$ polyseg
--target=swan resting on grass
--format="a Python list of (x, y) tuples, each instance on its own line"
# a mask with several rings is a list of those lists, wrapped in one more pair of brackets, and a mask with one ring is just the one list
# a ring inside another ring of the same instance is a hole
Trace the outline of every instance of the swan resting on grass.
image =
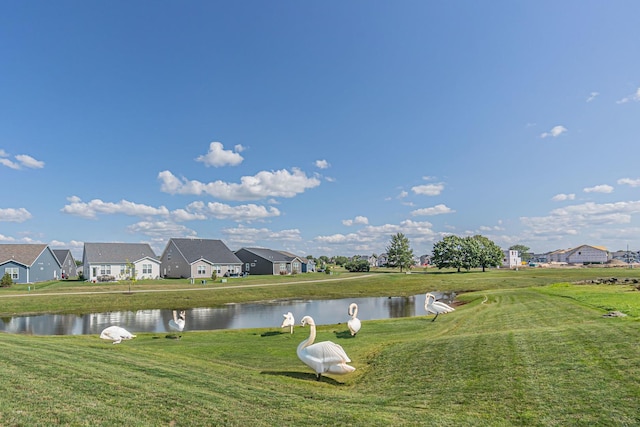
[(291, 312), (287, 312), (289, 313), (284, 314), (284, 319), (282, 323), (281, 328), (289, 327), (290, 328), (290, 332), (292, 335), (294, 331), (295, 321), (293, 314)]
[(430, 313), (436, 315), (432, 321), (435, 321), (439, 314), (443, 313), (447, 313), (451, 312), (455, 310), (454, 308), (444, 303), (437, 301), (434, 295), (430, 293), (426, 293), (425, 308), (428, 314)]
[(309, 316), (305, 316), (301, 321), (303, 328), (307, 323), (310, 327), (310, 334), (309, 338), (303, 341), (298, 345), (297, 354), (300, 360), (316, 372), (316, 378), (319, 382), (323, 373), (339, 374), (340, 375), (353, 372), (356, 368), (347, 364), (352, 361), (341, 346), (331, 341), (324, 341), (313, 344), (316, 337), (316, 326), (313, 318)]
[(348, 314), (352, 317), (347, 323), (349, 329), (352, 336), (356, 337), (355, 336), (361, 328), (361, 321), (357, 318), (358, 310), (358, 305), (355, 303), (351, 303), (348, 310)]
[(100, 336), (101, 339), (113, 340), (113, 344), (119, 344), (122, 340), (126, 340), (131, 339), (137, 337), (125, 329), (118, 326), (110, 326), (103, 330)]

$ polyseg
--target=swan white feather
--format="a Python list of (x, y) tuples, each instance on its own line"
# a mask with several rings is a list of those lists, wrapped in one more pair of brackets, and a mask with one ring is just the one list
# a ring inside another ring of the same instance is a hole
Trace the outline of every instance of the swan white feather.
[(104, 329), (101, 333), (100, 338), (114, 341), (113, 344), (117, 344), (124, 340), (131, 339), (137, 337), (125, 329), (118, 326), (111, 326)]
[(319, 381), (323, 373), (339, 374), (340, 375), (349, 373), (355, 371), (355, 367), (348, 365), (351, 360), (341, 346), (331, 341), (323, 341), (314, 344), (316, 333), (316, 326), (314, 321), (310, 316), (306, 316), (301, 320), (302, 326), (310, 325), (310, 334), (309, 338), (303, 341), (298, 345), (297, 354), (300, 360), (316, 372), (316, 377)]
[(426, 293), (425, 308), (428, 314), (434, 314), (436, 315), (432, 321), (435, 321), (439, 314), (443, 313), (447, 313), (451, 312), (455, 310), (454, 308), (442, 302), (436, 300), (435, 296), (430, 293)]
[(282, 323), (281, 328), (289, 327), (290, 328), (290, 332), (292, 335), (294, 331), (295, 319), (292, 313), (288, 312), (289, 313), (284, 314), (284, 319)]
[(358, 311), (358, 307), (356, 303), (351, 303), (348, 310), (348, 314), (352, 317), (350, 318), (347, 323), (349, 329), (352, 336), (354, 336), (358, 333), (361, 328), (361, 321), (357, 317)]

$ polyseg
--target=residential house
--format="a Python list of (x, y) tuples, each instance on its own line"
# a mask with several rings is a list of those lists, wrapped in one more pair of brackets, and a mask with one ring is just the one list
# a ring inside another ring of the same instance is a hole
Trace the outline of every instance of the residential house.
[(8, 273), (14, 283), (34, 283), (51, 280), (55, 280), (60, 278), (61, 266), (53, 251), (45, 244), (0, 244), (0, 277)]
[(285, 255), (294, 258), (298, 257), (301, 263), (301, 269), (299, 272), (305, 273), (310, 272), (315, 272), (316, 270), (314, 261), (305, 257), (298, 256), (289, 252), (283, 251), (278, 251)]
[(566, 262), (572, 264), (603, 264), (609, 261), (610, 259), (609, 253), (607, 249), (601, 246), (582, 245), (568, 251), (566, 255)]
[(302, 272), (302, 266), (307, 260), (297, 256), (274, 250), (262, 248), (241, 248), (235, 252), (236, 256), (243, 262), (243, 272), (248, 274), (257, 275), (287, 275)]
[(387, 253), (383, 253), (377, 256), (377, 266), (380, 267), (386, 267), (388, 263), (388, 255)]
[(74, 258), (70, 250), (66, 249), (54, 249), (53, 252), (58, 260), (61, 267), (61, 278), (66, 279), (70, 277), (77, 277), (77, 266)]
[[(91, 281), (126, 280), (132, 277), (136, 279), (154, 279), (160, 277), (160, 262), (148, 243), (85, 243), (83, 254), (83, 272), (85, 279)], [(129, 270), (133, 267), (134, 271)]]
[(556, 263), (566, 263), (567, 261), (567, 254), (570, 250), (559, 249), (548, 253), (546, 259), (547, 257), (547, 262), (551, 263), (555, 262)]
[(515, 250), (503, 250), (504, 255), (503, 259), (502, 266), (508, 268), (516, 268), (522, 264), (521, 258), (519, 255), (519, 251)]
[(221, 240), (188, 238), (171, 238), (168, 243), (160, 258), (162, 265), (162, 276), (168, 278), (183, 278), (202, 279), (211, 278), (214, 273), (218, 276), (238, 276), (242, 270), (242, 262)]

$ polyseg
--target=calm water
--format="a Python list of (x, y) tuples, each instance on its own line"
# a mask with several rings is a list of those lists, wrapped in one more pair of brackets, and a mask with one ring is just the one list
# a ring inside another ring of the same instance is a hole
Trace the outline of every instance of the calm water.
[[(425, 294), (409, 297), (374, 297), (331, 300), (290, 300), (265, 303), (233, 304), (215, 308), (195, 308), (186, 310), (185, 332), (191, 330), (204, 330), (258, 328), (272, 328), (279, 331), (284, 312), (293, 312), (297, 326), (304, 315), (311, 315), (317, 324), (329, 324), (344, 323), (350, 318), (347, 313), (349, 304), (353, 302), (358, 304), (358, 319), (365, 320), (420, 316), (426, 315), (424, 308)], [(169, 322), (173, 317), (173, 310), (152, 309), (133, 312), (115, 312), (72, 315), (50, 314), (4, 318), (0, 319), (0, 332), (40, 335), (70, 335), (99, 334), (105, 328), (112, 325), (120, 326), (133, 333), (140, 332), (170, 332)], [(449, 304), (456, 295), (433, 292), (437, 299)]]

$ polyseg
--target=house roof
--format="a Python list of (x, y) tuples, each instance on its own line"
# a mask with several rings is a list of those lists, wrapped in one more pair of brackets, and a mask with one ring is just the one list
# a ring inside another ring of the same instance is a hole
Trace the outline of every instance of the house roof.
[(67, 249), (53, 249), (52, 251), (60, 264), (62, 265), (62, 264), (68, 255), (71, 255), (71, 251)]
[(158, 260), (150, 245), (145, 243), (84, 243), (84, 259), (86, 263), (120, 263), (135, 262), (145, 258), (150, 258)]
[(7, 262), (12, 261), (28, 266), (32, 265), (47, 247), (47, 244), (0, 244), (0, 264), (3, 264)]
[(272, 262), (289, 262), (296, 258), (300, 258), (294, 255), (284, 252), (263, 248), (249, 248), (245, 247), (241, 248), (256, 255), (257, 256)]
[(187, 262), (191, 264), (199, 260), (203, 259), (216, 264), (242, 264), (242, 262), (221, 240), (211, 239), (173, 238), (171, 240), (175, 245)]

